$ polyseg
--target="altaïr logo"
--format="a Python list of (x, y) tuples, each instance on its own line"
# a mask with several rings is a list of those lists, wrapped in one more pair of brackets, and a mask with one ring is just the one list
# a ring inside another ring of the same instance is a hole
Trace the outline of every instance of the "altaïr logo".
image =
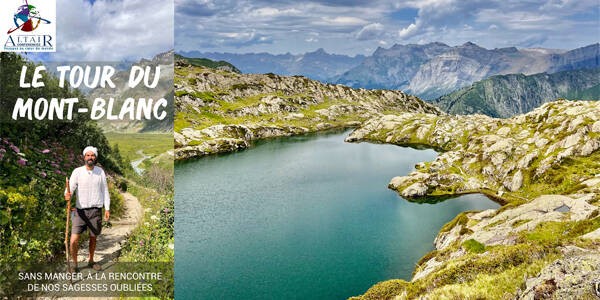
[[(54, 20), (56, 15), (56, 7), (55, 0), (50, 1), (46, 0), (33, 4), (29, 2), (33, 1), (24, 0), (24, 4), (17, 5), (16, 12), (12, 13), (8, 19), (12, 21), (1, 41), (4, 41), (2, 51), (18, 52), (55, 52), (56, 37), (55, 23), (50, 20)], [(6, 20), (7, 15), (3, 14)]]
[(42, 20), (46, 24), (50, 24), (50, 21), (41, 17), (36, 7), (28, 4), (26, 0), (26, 4), (19, 7), (14, 15), (13, 21), (16, 27), (8, 30), (7, 34), (10, 34), (15, 31), (19, 29), (26, 32), (30, 32), (38, 28)]

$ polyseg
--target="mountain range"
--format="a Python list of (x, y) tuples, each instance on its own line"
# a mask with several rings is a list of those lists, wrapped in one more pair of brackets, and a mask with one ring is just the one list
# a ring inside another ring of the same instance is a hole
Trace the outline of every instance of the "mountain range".
[(379, 47), (371, 56), (350, 56), (330, 54), (321, 49), (300, 55), (285, 54), (279, 55), (264, 53), (237, 54), (229, 53), (204, 53), (196, 51), (182, 52), (184, 56), (209, 58), (215, 60), (225, 60), (236, 66), (244, 73), (273, 73), (283, 75), (302, 75), (316, 80), (347, 85), (356, 88), (398, 89), (418, 96), (424, 99), (433, 99), (494, 75), (517, 74), (531, 75), (544, 72), (549, 73), (587, 68), (591, 69), (600, 67), (600, 44), (594, 44), (568, 51), (542, 48), (518, 49), (514, 47), (487, 49), (470, 42), (456, 47), (437, 42), (426, 44), (394, 45), (388, 49)]
[(531, 75), (518, 74), (500, 75), (493, 76), (436, 99), (432, 102), (447, 113), (458, 114), (469, 114), (478, 113), (496, 117), (507, 118), (519, 114), (528, 112), (545, 103), (561, 98), (584, 100), (600, 100), (600, 68), (563, 71), (551, 74), (543, 73)]
[(191, 58), (206, 58), (217, 61), (226, 61), (234, 65), (244, 73), (261, 74), (268, 73), (272, 73), (280, 75), (302, 75), (317, 80), (326, 82), (335, 77), (359, 65), (366, 57), (362, 55), (358, 55), (353, 57), (345, 55), (331, 54), (327, 53), (324, 49), (321, 48), (315, 51), (296, 55), (288, 53), (284, 54), (254, 53), (243, 54), (231, 53), (204, 52), (194, 51), (185, 52), (185, 51), (178, 53), (183, 56)]
[(569, 51), (546, 49), (518, 49), (514, 47), (493, 49), (489, 50), (469, 42), (462, 45), (453, 47), (439, 43), (433, 43), (422, 45), (395, 45), (389, 49), (378, 48), (372, 56), (365, 59), (362, 64), (344, 73), (334, 81), (355, 87), (400, 89), (425, 99), (433, 99), (494, 75), (514, 74), (521, 73), (528, 75), (545, 72), (549, 73), (586, 68), (595, 68), (600, 67), (600, 44), (595, 44)]

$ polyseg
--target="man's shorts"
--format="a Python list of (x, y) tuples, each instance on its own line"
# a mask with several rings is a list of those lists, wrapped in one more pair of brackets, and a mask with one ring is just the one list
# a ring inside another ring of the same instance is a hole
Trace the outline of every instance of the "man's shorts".
[(102, 227), (102, 218), (101, 216), (102, 208), (95, 208), (81, 209), (77, 208), (71, 215), (72, 221), (72, 234), (82, 234), (88, 227), (90, 230), (90, 236), (97, 236), (100, 234)]

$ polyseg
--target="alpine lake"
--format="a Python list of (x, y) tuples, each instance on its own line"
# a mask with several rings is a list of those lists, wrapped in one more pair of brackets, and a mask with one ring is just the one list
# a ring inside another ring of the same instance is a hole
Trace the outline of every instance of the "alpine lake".
[(405, 175), (412, 171), (416, 163), (435, 159), (437, 153), (432, 150), (420, 150), (390, 145), (365, 143), (355, 144), (343, 142), (349, 131), (324, 133), (272, 139), (258, 142), (250, 149), (224, 155), (216, 155), (179, 163), (175, 165), (176, 205), (175, 298), (180, 299), (342, 299), (361, 294), (377, 282), (396, 278), (409, 280), (418, 260), (433, 248), (433, 241), (441, 227), (461, 212), (500, 207), (485, 196), (476, 194), (462, 196), (433, 204), (408, 202), (386, 186), (393, 177)]

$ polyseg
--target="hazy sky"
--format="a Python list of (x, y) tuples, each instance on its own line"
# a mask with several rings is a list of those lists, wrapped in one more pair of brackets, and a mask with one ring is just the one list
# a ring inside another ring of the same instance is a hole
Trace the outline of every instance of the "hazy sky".
[(137, 60), (142, 57), (148, 58), (174, 47), (178, 51), (262, 52), (281, 53), (301, 53), (322, 48), (331, 53), (350, 54), (370, 54), (379, 46), (389, 49), (393, 44), (422, 43), (440, 41), (454, 46), (470, 41), (487, 48), (512, 46), (523, 47), (539, 47), (571, 49), (600, 41), (600, 0), (529, 1), (515, 0), (412, 0), (408, 1), (386, 0), (361, 1), (357, 0), (315, 0), (309, 1), (271, 0), (113, 0), (57, 0), (57, 54), (31, 54), (32, 58), (57, 61), (108, 61)]
[(454, 46), (470, 41), (487, 48), (514, 46), (570, 49), (596, 43), (600, 40), (600, 0), (550, 0), (546, 1), (498, 0), (412, 0), (408, 1), (386, 0), (361, 1), (357, 0), (315, 0), (309, 1), (271, 0), (175, 0), (175, 51), (187, 51), (194, 50), (244, 53), (248, 52), (301, 53), (322, 48), (331, 53), (350, 54), (370, 54), (379, 46), (389, 49), (393, 44), (424, 43), (439, 41)]

